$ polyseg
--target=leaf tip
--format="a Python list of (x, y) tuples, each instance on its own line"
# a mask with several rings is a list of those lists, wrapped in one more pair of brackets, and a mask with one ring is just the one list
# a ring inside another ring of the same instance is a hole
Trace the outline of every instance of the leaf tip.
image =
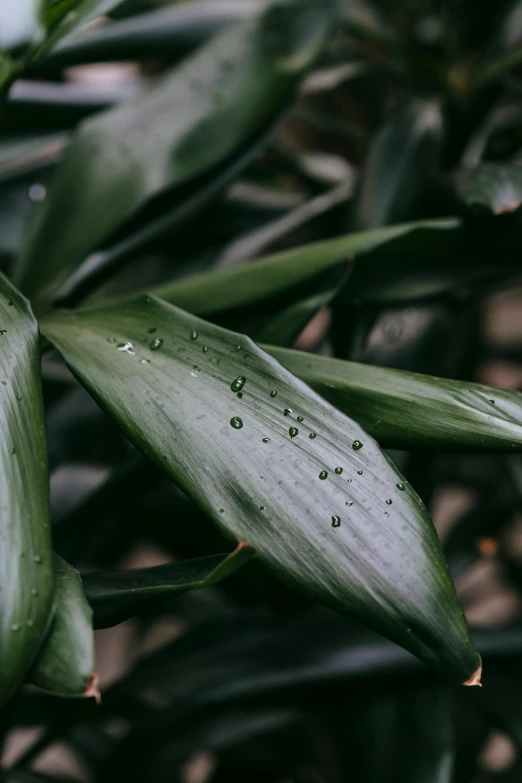
[(465, 686), (470, 687), (475, 686), (482, 687), (481, 679), (482, 671), (482, 665), (480, 665), (472, 675), (469, 679), (462, 683)]
[(97, 672), (93, 672), (89, 677), (87, 683), (84, 693), (84, 698), (94, 698), (97, 704), (101, 704), (101, 695), (99, 687), (99, 676)]

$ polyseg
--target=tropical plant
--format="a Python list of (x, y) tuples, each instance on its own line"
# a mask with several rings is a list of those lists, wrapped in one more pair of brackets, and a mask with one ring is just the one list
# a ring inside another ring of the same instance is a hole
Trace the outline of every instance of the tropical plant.
[[(6, 781), (84, 780), (335, 783), (479, 783), (522, 779), (521, 567), (516, 518), (522, 495), (521, 341), (498, 346), (487, 326), (507, 295), (520, 307), (522, 103), (522, 4), (509, 0), (479, 6), (466, 0), (367, 0), (195, 0), (179, 3), (103, 0), (2, 0), (0, 29), (0, 740), (5, 750), (1, 774)], [(447, 529), (443, 548), (430, 516), (452, 497), (466, 501)], [(126, 652), (111, 681), (107, 673), (123, 640)], [(487, 598), (498, 601), (489, 614), (475, 610)], [(63, 748), (60, 770), (52, 766), (52, 749)], [(499, 366), (516, 378), (503, 384)]]

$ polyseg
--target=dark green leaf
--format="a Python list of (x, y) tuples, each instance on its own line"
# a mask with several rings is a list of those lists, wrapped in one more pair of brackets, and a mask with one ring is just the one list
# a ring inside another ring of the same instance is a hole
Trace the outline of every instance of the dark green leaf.
[(352, 417), (384, 446), (395, 448), (427, 447), (445, 450), (522, 452), (522, 393), (488, 386), (351, 362), (266, 345), (265, 349), (289, 370), (308, 384), (335, 406)]
[(228, 535), (254, 547), (260, 559), (289, 583), (307, 591), (341, 611), (354, 615), (421, 657), (448, 678), (461, 683), (474, 675), (480, 664), (454, 591), (440, 545), (423, 505), (409, 485), (404, 492), (398, 485), (404, 481), (370, 436), (267, 356), (249, 339), (204, 322), (150, 296), (131, 303), (80, 312), (58, 312), (45, 320), (45, 333), (80, 380), (133, 441), (180, 485)]
[(480, 215), (499, 216), (517, 212), (520, 208), (522, 200), (522, 165), (493, 163), (484, 163), (472, 169), (463, 169), (455, 174), (454, 181), (457, 195), (463, 208), (467, 211)]
[(353, 226), (357, 229), (368, 229), (408, 219), (412, 210), (430, 179), (438, 170), (443, 137), (443, 118), (440, 106), (437, 101), (414, 99), (393, 114), (375, 137), (364, 168), (353, 210)]
[(95, 669), (92, 611), (85, 597), (79, 572), (68, 564), (56, 554), (54, 560), (56, 591), (56, 609), (51, 627), (29, 675), (29, 680), (43, 689), (59, 696), (92, 697), (99, 698), (98, 679)]
[(232, 553), (201, 558), (193, 560), (170, 563), (162, 566), (125, 571), (112, 571), (87, 573), (83, 578), (86, 596), (94, 611), (94, 624), (96, 628), (106, 628), (122, 622), (130, 617), (165, 603), (167, 599), (190, 591), (211, 587), (232, 574), (246, 563), (254, 555), (254, 551), (243, 545), (239, 545)]
[(484, 227), (468, 227), (456, 219), (441, 219), (390, 226), (296, 247), (237, 267), (204, 273), (153, 288), (150, 292), (193, 313), (215, 316), (249, 304), (266, 302), (320, 273), (344, 264), (349, 259), (354, 261), (354, 270), (342, 295), (346, 303), (401, 302), (430, 297), (460, 289), (472, 292), (496, 281), (520, 275), (519, 247), (522, 240), (522, 231), (517, 225), (494, 232)]
[(430, 686), (416, 689), (410, 688), (399, 694), (379, 694), (366, 700), (358, 709), (354, 738), (356, 745), (348, 761), (352, 771), (356, 768), (358, 779), (367, 783), (449, 783), (452, 779), (453, 755), (453, 743), (449, 694), (446, 688)]
[(199, 2), (181, 3), (84, 31), (71, 35), (59, 42), (41, 65), (46, 66), (61, 67), (92, 62), (106, 62), (114, 60), (130, 60), (142, 57), (149, 57), (152, 50), (156, 56), (176, 58), (199, 45), (226, 25), (240, 18), (252, 16), (256, 6), (244, 0), (234, 2), (215, 0), (199, 0)]
[(91, 21), (97, 17), (107, 13), (122, 2), (122, 0), (43, 0), (42, 17), (48, 33), (45, 39), (38, 45), (34, 49), (30, 56), (32, 60), (37, 60), (53, 49), (61, 38), (71, 33), (82, 25)]
[(40, 380), (38, 328), (27, 302), (3, 276), (0, 280), (0, 418), (1, 426), (0, 525), (0, 706), (18, 685), (33, 661), (49, 624), (54, 588), (50, 535), (47, 460)]
[(74, 139), (65, 160), (57, 171), (48, 197), (42, 205), (30, 231), (25, 249), (14, 272), (15, 278), (24, 289), (40, 301), (49, 299), (64, 280), (93, 249), (149, 199), (166, 189), (184, 185), (235, 155), (247, 141), (269, 123), (289, 102), (303, 74), (317, 56), (326, 40), (332, 13), (332, 0), (302, 0), (288, 4), (280, 1), (272, 3), (252, 20), (237, 25), (218, 36), (192, 58), (165, 77), (153, 90), (117, 108), (86, 121)]

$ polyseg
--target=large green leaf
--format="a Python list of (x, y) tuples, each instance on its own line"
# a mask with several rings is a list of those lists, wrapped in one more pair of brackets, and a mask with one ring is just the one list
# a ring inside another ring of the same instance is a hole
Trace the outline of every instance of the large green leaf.
[(443, 136), (443, 117), (438, 101), (414, 99), (391, 115), (373, 141), (362, 175), (353, 210), (353, 224), (355, 229), (368, 229), (407, 219), (429, 180), (438, 170)]
[(19, 684), (32, 662), (49, 624), (54, 588), (50, 534), (46, 446), (40, 381), (38, 328), (27, 302), (3, 276), (0, 280), (0, 416), (2, 437), (0, 447), (1, 460), (0, 481), (0, 705)]
[(96, 628), (103, 628), (113, 626), (141, 612), (164, 604), (168, 599), (186, 592), (210, 587), (231, 575), (254, 555), (254, 551), (243, 545), (239, 545), (236, 550), (228, 555), (216, 555), (188, 561), (170, 563), (162, 566), (124, 571), (95, 572), (86, 574), (83, 579), (87, 598), (94, 610), (94, 623)]
[(14, 278), (22, 288), (40, 301), (48, 299), (76, 266), (113, 231), (149, 199), (164, 190), (186, 184), (235, 155), (290, 102), (300, 79), (317, 56), (325, 42), (332, 15), (332, 0), (276, 0), (253, 19), (242, 22), (218, 36), (180, 67), (169, 73), (154, 89), (123, 105), (86, 121), (76, 135), (29, 232), (27, 244), (14, 271)]
[(338, 609), (355, 616), (418, 655), (447, 678), (461, 683), (473, 677), (480, 664), (460, 609), (436, 533), (419, 498), (383, 454), (371, 436), (309, 389), (247, 338), (208, 324), (152, 297), (142, 297), (131, 304), (74, 312), (57, 312), (44, 320), (44, 332), (79, 379), (140, 449), (170, 475), (229, 536), (252, 545), (261, 560), (285, 580)]
[(30, 674), (30, 681), (45, 690), (61, 696), (92, 697), (98, 698), (98, 679), (95, 669), (92, 611), (85, 597), (79, 572), (55, 554), (54, 563), (56, 586), (56, 609), (51, 627)]
[(355, 419), (383, 445), (394, 448), (427, 447), (446, 450), (518, 452), (522, 450), (522, 393), (478, 384), (452, 380), (398, 370), (367, 365), (270, 346), (265, 346), (266, 350), (294, 374), (303, 380), (334, 405)]

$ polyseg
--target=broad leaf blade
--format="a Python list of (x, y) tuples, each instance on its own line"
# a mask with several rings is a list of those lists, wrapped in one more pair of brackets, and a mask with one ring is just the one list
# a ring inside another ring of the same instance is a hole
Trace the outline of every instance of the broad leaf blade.
[(56, 313), (45, 320), (44, 332), (82, 382), (143, 452), (152, 458), (183, 488), (228, 535), (253, 546), (261, 560), (289, 583), (305, 590), (339, 610), (355, 616), (418, 655), (450, 680), (467, 681), (480, 665), (460, 609), (436, 533), (419, 498), (409, 486), (403, 491), (403, 480), (372, 438), (266, 355), (251, 340), (202, 321), (150, 296), (106, 309)]
[(15, 270), (16, 281), (28, 292), (40, 300), (49, 298), (72, 270), (115, 229), (154, 196), (167, 189), (185, 185), (238, 153), (248, 140), (260, 132), (291, 100), (301, 77), (317, 56), (326, 40), (332, 14), (332, 0), (304, 0), (288, 3), (278, 0), (248, 21), (242, 22), (218, 36), (179, 68), (172, 71), (151, 91), (130, 102), (86, 121), (72, 142), (66, 158), (57, 171), (51, 189), (32, 226), (26, 247)]
[(40, 380), (38, 328), (27, 302), (5, 278), (0, 278), (0, 425), (1, 430), (0, 515), (0, 705), (20, 682), (33, 661), (49, 623), (54, 589), (50, 535), (46, 446)]
[(30, 674), (30, 681), (45, 690), (60, 696), (91, 697), (99, 698), (98, 687), (98, 678), (95, 671), (92, 611), (85, 597), (79, 572), (55, 554), (54, 562), (56, 585), (56, 608), (51, 627)]
[(426, 447), (444, 450), (517, 452), (522, 451), (522, 393), (481, 385), (335, 359), (266, 345), (266, 350), (294, 374), (303, 380), (338, 408), (354, 418), (384, 446), (402, 449)]
[(96, 628), (105, 628), (115, 625), (152, 607), (160, 606), (168, 599), (192, 590), (197, 590), (209, 587), (230, 576), (247, 562), (255, 553), (246, 546), (239, 546), (236, 550), (228, 555), (217, 555), (186, 561), (176, 562), (156, 567), (123, 571), (94, 572), (85, 575), (83, 579), (87, 598), (94, 611), (94, 624)]

